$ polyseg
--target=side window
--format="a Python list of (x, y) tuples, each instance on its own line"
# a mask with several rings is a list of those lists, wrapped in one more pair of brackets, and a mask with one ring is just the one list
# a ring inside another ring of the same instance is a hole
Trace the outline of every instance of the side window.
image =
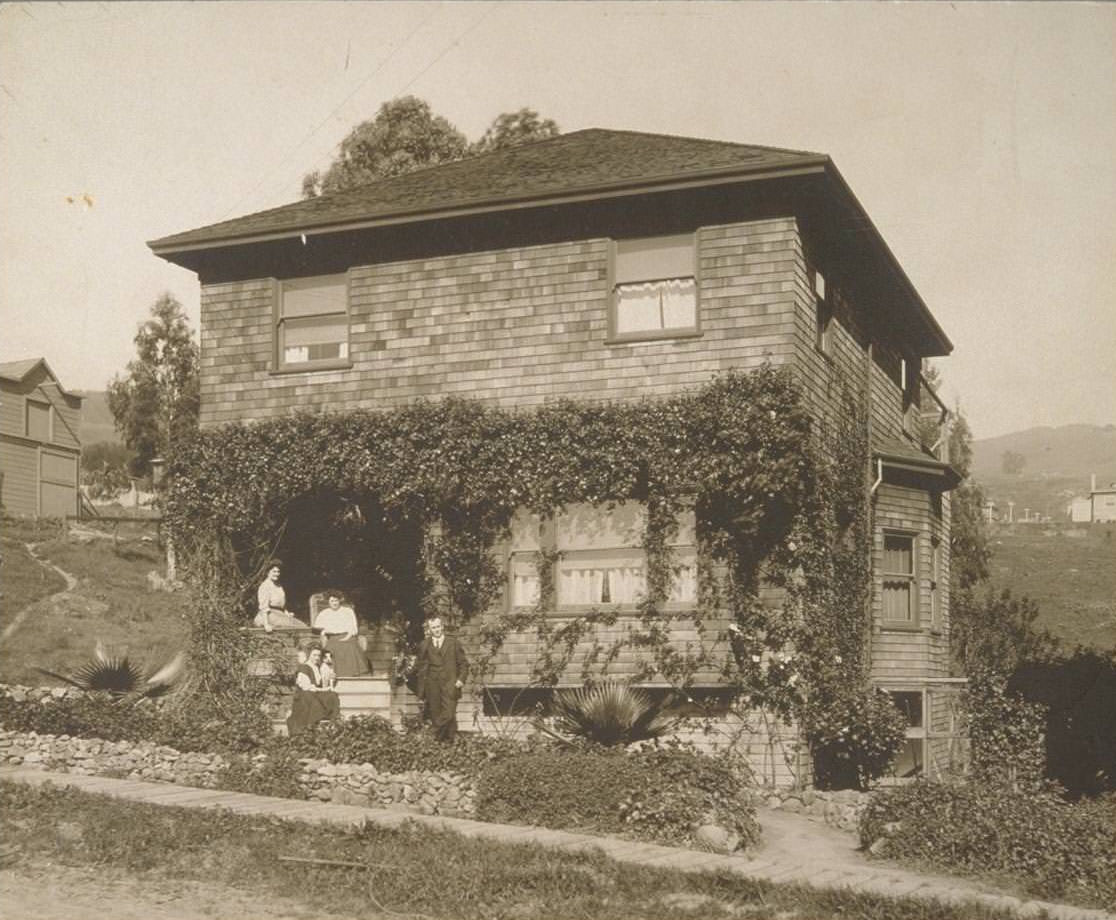
[(915, 547), (916, 541), (913, 535), (890, 533), (884, 533), (882, 571), (882, 614), (884, 623), (918, 625), (917, 606), (917, 589)]
[(699, 332), (698, 316), (695, 239), (693, 234), (615, 241), (613, 253), (613, 286), (610, 311), (610, 334), (612, 338), (634, 340)]
[(50, 442), (52, 438), (52, 408), (49, 403), (26, 399), (26, 407), (25, 430), (28, 438), (43, 442)]
[(833, 312), (831, 300), (832, 293), (827, 289), (826, 279), (823, 274), (815, 269), (810, 269), (811, 284), (815, 299), (815, 345), (818, 351), (827, 356), (832, 356), (832, 335)]
[(939, 540), (933, 539), (931, 550), (930, 594), (931, 602), (931, 626), (938, 629), (941, 625), (942, 619), (941, 576), (942, 548)]
[(349, 313), (347, 276), (337, 275), (283, 281), (278, 283), (277, 301), (275, 315), (275, 367), (279, 370), (310, 370), (349, 365)]

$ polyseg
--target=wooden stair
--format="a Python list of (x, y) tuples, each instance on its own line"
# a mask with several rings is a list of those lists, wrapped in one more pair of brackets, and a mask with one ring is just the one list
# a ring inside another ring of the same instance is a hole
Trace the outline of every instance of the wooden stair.
[(341, 717), (346, 718), (361, 715), (375, 715), (390, 721), (392, 708), (392, 689), (390, 681), (386, 678), (376, 677), (349, 677), (336, 679), (336, 688), (340, 701)]

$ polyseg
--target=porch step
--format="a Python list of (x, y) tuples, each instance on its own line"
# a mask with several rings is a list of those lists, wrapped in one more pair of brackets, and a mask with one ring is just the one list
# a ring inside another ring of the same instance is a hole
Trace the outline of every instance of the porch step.
[(375, 715), (390, 720), (392, 705), (392, 686), (387, 678), (366, 677), (362, 678), (337, 678), (336, 688), (340, 701), (341, 714), (343, 718), (359, 715)]

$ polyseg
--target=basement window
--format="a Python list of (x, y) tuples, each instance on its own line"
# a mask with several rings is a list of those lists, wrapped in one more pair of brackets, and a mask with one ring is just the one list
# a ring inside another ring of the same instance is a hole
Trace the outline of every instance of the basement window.
[(693, 234), (678, 235), (616, 241), (613, 250), (613, 284), (610, 317), (610, 339), (619, 341), (662, 338), (698, 333), (697, 292), (695, 238)]
[(279, 281), (276, 307), (275, 332), (276, 368), (282, 371), (324, 369), (349, 366), (349, 305), (347, 275), (335, 275)]

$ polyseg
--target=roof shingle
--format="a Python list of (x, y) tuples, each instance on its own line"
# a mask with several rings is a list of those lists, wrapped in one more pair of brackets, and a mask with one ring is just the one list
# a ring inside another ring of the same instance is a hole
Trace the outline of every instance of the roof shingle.
[(323, 227), (496, 204), (545, 199), (595, 190), (650, 185), (715, 173), (746, 173), (827, 162), (825, 154), (675, 136), (597, 129), (587, 129), (541, 141), (433, 167), (195, 229), (153, 241), (149, 245), (159, 254), (260, 235), (292, 233)]

